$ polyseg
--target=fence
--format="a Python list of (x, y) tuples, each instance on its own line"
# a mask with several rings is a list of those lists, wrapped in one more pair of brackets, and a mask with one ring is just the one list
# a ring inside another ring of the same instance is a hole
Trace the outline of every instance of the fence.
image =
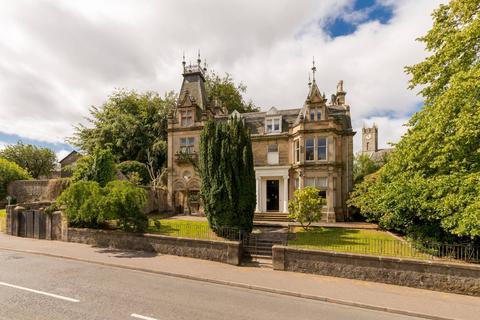
[(421, 259), (426, 260), (442, 260), (475, 263), (480, 263), (480, 246), (468, 244), (453, 244), (424, 242), (414, 242), (399, 240), (376, 239), (366, 238), (356, 238), (354, 239), (342, 237), (316, 234), (310, 234), (305, 238), (298, 239), (295, 234), (290, 234), (287, 246), (308, 249), (313, 249), (371, 255), (396, 257)]

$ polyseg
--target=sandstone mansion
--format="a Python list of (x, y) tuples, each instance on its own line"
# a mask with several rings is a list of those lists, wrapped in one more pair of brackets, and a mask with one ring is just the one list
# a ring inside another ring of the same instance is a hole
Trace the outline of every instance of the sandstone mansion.
[(200, 133), (206, 120), (211, 119), (224, 121), (235, 115), (242, 119), (251, 132), (256, 180), (256, 218), (287, 219), (288, 211), (288, 200), (292, 198), (294, 190), (308, 186), (315, 186), (326, 200), (326, 204), (322, 220), (330, 222), (343, 221), (348, 217), (347, 196), (352, 189), (353, 145), (354, 132), (351, 125), (350, 109), (345, 100), (346, 93), (342, 81), (338, 82), (336, 93), (331, 95), (330, 102), (321, 92), (315, 80), (315, 65), (312, 69), (314, 77), (309, 85), (303, 107), (282, 110), (272, 107), (267, 111), (240, 114), (236, 111), (229, 115), (226, 108), (208, 100), (205, 88), (205, 70), (200, 67), (200, 58), (195, 65), (187, 65), (183, 61), (183, 80), (177, 104), (174, 110), (168, 116), (168, 200), (170, 208), (177, 212), (202, 213), (202, 207), (199, 192), (201, 185), (200, 180), (191, 159), (198, 159)]

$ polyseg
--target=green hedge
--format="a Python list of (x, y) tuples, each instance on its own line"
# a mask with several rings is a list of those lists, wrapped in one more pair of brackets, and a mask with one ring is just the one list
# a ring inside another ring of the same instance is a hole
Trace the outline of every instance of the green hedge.
[(16, 164), (3, 158), (0, 158), (0, 200), (4, 199), (7, 195), (7, 188), (9, 183), (16, 180), (27, 180), (32, 178), (27, 171)]

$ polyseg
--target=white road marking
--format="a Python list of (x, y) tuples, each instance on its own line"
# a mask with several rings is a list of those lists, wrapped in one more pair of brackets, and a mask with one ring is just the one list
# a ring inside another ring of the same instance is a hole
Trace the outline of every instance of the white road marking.
[(31, 289), (15, 285), (6, 283), (4, 282), (0, 282), (0, 286), (1, 285), (13, 288), (35, 293), (43, 295), (48, 296), (59, 299), (65, 300), (71, 302), (79, 302), (80, 300), (75, 299), (58, 295), (46, 292), (33, 289)]
[(132, 313), (131, 316), (132, 317), (145, 320), (158, 320), (158, 319), (150, 317), (144, 316), (138, 314)]

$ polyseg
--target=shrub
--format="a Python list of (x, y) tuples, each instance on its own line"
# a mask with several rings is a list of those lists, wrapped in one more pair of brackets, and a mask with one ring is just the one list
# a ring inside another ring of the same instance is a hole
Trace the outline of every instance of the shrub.
[(322, 210), (323, 206), (326, 202), (319, 194), (318, 190), (314, 187), (306, 187), (303, 189), (297, 189), (294, 193), (294, 198), (290, 200), (288, 205), (289, 211), (289, 218), (294, 219), (300, 223), (304, 229), (308, 229), (308, 228), (312, 222), (315, 222), (320, 220), (322, 216)]
[(57, 200), (58, 204), (65, 207), (65, 212), (70, 225), (76, 227), (101, 228), (105, 226), (106, 220), (114, 219), (118, 219), (120, 227), (126, 231), (140, 232), (145, 230), (148, 224), (148, 219), (144, 213), (143, 208), (147, 199), (145, 191), (142, 188), (136, 187), (131, 183), (126, 181), (113, 181), (109, 183), (102, 189), (98, 183), (93, 181), (80, 181), (74, 183), (66, 190), (61, 195)]
[(147, 200), (146, 192), (141, 188), (135, 186), (131, 183), (127, 181), (112, 181), (104, 188), (105, 192), (105, 207), (109, 214), (119, 220), (119, 224), (122, 229), (126, 231), (141, 232), (145, 231), (148, 225), (148, 219), (143, 210)]
[(74, 182), (79, 181), (95, 181), (99, 183), (102, 187), (106, 185), (110, 181), (114, 180), (116, 173), (116, 167), (114, 158), (110, 150), (104, 149), (97, 149), (91, 155), (85, 156), (78, 160), (75, 168), (73, 174), (72, 179)]
[(3, 158), (0, 158), (0, 199), (4, 199), (7, 195), (7, 188), (9, 183), (16, 180), (24, 180), (31, 179), (31, 177), (27, 171), (16, 164)]
[(103, 226), (106, 220), (112, 218), (105, 209), (105, 201), (102, 189), (98, 183), (94, 181), (81, 181), (74, 183), (66, 190), (65, 190), (57, 200), (59, 204), (65, 206), (65, 212), (70, 225), (76, 227), (80, 227), (99, 228)]
[(121, 172), (127, 177), (130, 177), (136, 173), (137, 173), (140, 178), (140, 184), (147, 185), (150, 181), (150, 179), (149, 174), (146, 165), (140, 162), (136, 161), (124, 161), (117, 165), (117, 169)]
[(45, 199), (50, 201), (54, 201), (55, 199), (59, 197), (60, 194), (70, 186), (71, 182), (72, 181), (68, 178), (61, 178), (57, 179), (53, 179), (49, 180), (45, 194)]

